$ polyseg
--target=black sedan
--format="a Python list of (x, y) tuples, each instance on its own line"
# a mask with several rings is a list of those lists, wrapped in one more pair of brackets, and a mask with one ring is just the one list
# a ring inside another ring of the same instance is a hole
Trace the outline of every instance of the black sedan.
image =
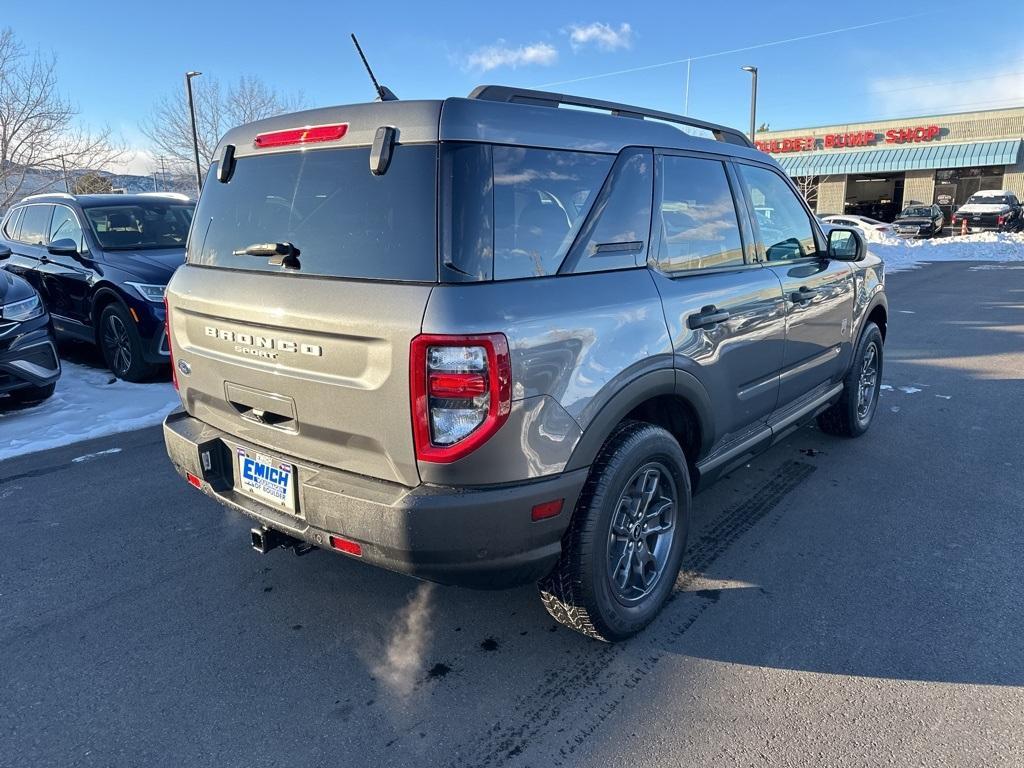
[[(61, 372), (51, 320), (38, 294), (26, 281), (0, 269), (0, 395), (8, 395), (0, 399), (20, 403), (38, 402), (52, 395)], [(9, 251), (0, 245), (0, 259), (9, 256)]]
[(892, 227), (895, 234), (902, 237), (929, 237), (941, 235), (945, 221), (943, 212), (938, 205), (917, 205), (906, 207), (894, 221)]

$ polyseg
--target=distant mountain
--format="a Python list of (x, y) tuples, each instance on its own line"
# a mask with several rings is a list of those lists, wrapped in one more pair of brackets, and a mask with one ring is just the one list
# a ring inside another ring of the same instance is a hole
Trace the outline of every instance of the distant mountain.
[[(195, 182), (191, 176), (174, 176), (169, 173), (165, 176), (158, 173), (152, 176), (145, 176), (129, 174), (117, 174), (106, 171), (99, 171), (95, 174), (109, 179), (113, 188), (116, 192), (131, 193), (165, 191), (177, 192), (191, 196), (195, 196)], [(43, 171), (28, 171), (22, 189), (23, 196), (65, 191), (65, 183), (63, 173), (59, 171)], [(89, 172), (85, 171), (69, 171), (69, 184), (74, 185), (75, 181)]]

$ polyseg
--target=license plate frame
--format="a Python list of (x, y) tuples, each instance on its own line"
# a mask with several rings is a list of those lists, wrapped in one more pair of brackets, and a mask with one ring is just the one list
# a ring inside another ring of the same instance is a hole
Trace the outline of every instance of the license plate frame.
[(260, 451), (252, 451), (239, 447), (235, 453), (236, 489), (243, 494), (270, 507), (296, 516), (300, 516), (297, 506), (296, 476), (295, 465)]

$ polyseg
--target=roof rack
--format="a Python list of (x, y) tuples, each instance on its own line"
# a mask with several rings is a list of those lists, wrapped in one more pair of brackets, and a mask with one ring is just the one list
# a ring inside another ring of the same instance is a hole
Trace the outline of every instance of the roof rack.
[(49, 192), (47, 193), (38, 193), (24, 197), (23, 200), (30, 200), (45, 197), (58, 197), (68, 199), (75, 199), (73, 194), (65, 192)]
[(709, 131), (716, 140), (747, 147), (753, 146), (748, 137), (739, 130), (725, 126), (675, 114), (613, 102), (569, 95), (560, 93), (493, 85), (482, 85), (475, 88), (467, 98), (474, 99), (555, 107), (562, 105), (574, 106), (606, 111), (615, 116), (643, 119), (648, 118), (682, 125)]

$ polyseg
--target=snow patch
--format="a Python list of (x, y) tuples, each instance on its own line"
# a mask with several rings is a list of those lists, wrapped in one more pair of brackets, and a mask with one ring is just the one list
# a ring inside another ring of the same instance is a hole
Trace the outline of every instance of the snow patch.
[(114, 379), (108, 371), (63, 361), (61, 378), (52, 397), (37, 406), (19, 409), (12, 408), (0, 397), (0, 460), (75, 443), (80, 441), (155, 425), (180, 404), (179, 396), (170, 383), (134, 384)]
[(102, 456), (120, 453), (122, 449), (117, 447), (76, 457), (71, 461), (74, 463), (81, 463), (87, 461), (89, 461)]
[(1024, 262), (1024, 233), (984, 232), (961, 236), (953, 236), (920, 240), (904, 239), (885, 233), (868, 231), (864, 233), (870, 252), (884, 260), (886, 273), (914, 268), (926, 262), (959, 261)]
[(899, 390), (907, 394), (913, 394), (923, 391), (919, 388), (910, 386), (900, 386)]

